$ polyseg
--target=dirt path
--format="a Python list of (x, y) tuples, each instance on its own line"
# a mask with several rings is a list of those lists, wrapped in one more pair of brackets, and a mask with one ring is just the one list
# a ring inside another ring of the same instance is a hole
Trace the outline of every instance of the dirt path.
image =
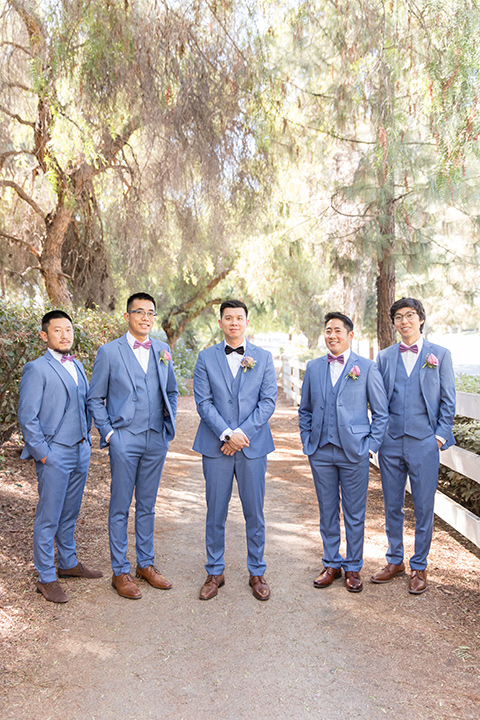
[[(264, 604), (253, 599), (247, 580), (244, 526), (238, 496), (233, 497), (227, 525), (226, 584), (213, 601), (201, 602), (196, 598), (204, 577), (204, 497), (200, 458), (190, 450), (197, 420), (192, 397), (180, 398), (177, 439), (172, 443), (158, 500), (156, 532), (157, 564), (174, 583), (172, 591), (160, 592), (142, 583), (143, 599), (134, 602), (122, 599), (111, 589), (106, 526), (109, 473), (106, 455), (96, 449), (77, 533), (81, 559), (104, 570), (105, 577), (99, 581), (62, 580), (71, 600), (64, 607), (48, 604), (34, 592), (31, 538), (35, 500), (35, 480), (31, 466), (18, 460), (19, 446), (8, 445), (0, 489), (0, 590), (0, 623), (3, 679), (2, 720), (85, 720), (208, 719), (237, 720), (254, 717), (270, 720), (289, 718), (352, 719), (477, 720), (480, 715), (479, 650), (480, 556), (437, 520), (430, 562), (430, 590), (420, 597), (408, 596), (405, 578), (381, 587), (366, 582), (362, 594), (348, 594), (341, 581), (326, 590), (316, 590), (311, 583), (322, 565), (317, 506), (307, 462), (301, 453), (295, 411), (281, 398), (272, 424), (278, 450), (270, 457), (266, 499), (268, 579), (273, 598)], [(383, 563), (385, 545), (381, 494), (377, 475), (373, 470), (367, 514), (364, 580)], [(407, 553), (411, 551), (411, 512), (409, 508)]]

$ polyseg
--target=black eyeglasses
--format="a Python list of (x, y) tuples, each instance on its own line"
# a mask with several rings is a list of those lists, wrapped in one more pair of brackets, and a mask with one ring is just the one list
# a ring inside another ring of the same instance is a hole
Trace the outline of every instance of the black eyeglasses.
[(134, 314), (139, 316), (140, 317), (144, 317), (153, 318), (157, 316), (157, 313), (153, 311), (146, 311), (142, 309), (135, 309), (137, 310), (128, 311), (128, 314)]

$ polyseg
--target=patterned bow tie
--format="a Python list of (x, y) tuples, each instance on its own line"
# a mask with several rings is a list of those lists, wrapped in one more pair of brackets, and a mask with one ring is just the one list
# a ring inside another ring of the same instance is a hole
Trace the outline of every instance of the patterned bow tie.
[(133, 346), (134, 350), (138, 348), (142, 347), (148, 350), (151, 348), (152, 343), (149, 339), (143, 343), (142, 343), (137, 340), (135, 340)]
[(338, 356), (335, 356), (329, 353), (328, 353), (327, 357), (328, 363), (331, 363), (337, 361), (341, 364), (344, 365), (345, 360), (344, 359), (344, 355), (342, 354)]
[(75, 354), (71, 355), (64, 354), (63, 356), (62, 354), (61, 360), (62, 364), (68, 361), (73, 361), (73, 360), (76, 356)]
[(413, 346), (408, 346), (402, 343), (400, 343), (399, 347), (400, 353), (403, 353), (409, 351), (413, 352), (414, 354), (418, 354), (418, 348), (416, 344), (412, 345)]
[(227, 345), (225, 345), (225, 351), (226, 355), (228, 355), (235, 352), (239, 354), (240, 355), (244, 355), (244, 347), (242, 346), (236, 347), (238, 348), (233, 348)]

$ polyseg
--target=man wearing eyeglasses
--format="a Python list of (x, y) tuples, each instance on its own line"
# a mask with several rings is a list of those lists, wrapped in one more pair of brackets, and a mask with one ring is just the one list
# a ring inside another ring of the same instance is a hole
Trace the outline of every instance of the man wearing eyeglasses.
[(410, 559), (411, 576), (408, 587), (409, 594), (419, 595), (427, 590), (427, 560), (433, 532), (434, 500), (438, 482), (439, 450), (444, 450), (455, 443), (452, 431), (455, 408), (455, 380), (450, 352), (441, 346), (432, 344), (422, 336), (426, 317), (422, 303), (418, 300), (404, 297), (394, 303), (390, 310), (390, 317), (402, 341), (378, 353), (377, 364), (383, 377), (389, 403), (389, 421), (384, 441), (378, 453), (384, 499), (386, 532), (389, 544), (386, 556), (388, 565), (371, 577), (371, 582), (380, 584), (388, 582), (405, 572), (403, 538), (404, 508), (406, 480), (409, 475), (416, 524), (414, 553)]
[(136, 554), (137, 560), (136, 575), (157, 589), (168, 589), (173, 585), (155, 568), (153, 535), (156, 497), (169, 442), (175, 435), (175, 418), (178, 392), (168, 345), (150, 336), (156, 314), (155, 299), (147, 293), (135, 293), (127, 300), (127, 310), (124, 316), (128, 329), (125, 335), (99, 348), (92, 373), (88, 403), (101, 438), (101, 447), (109, 447), (111, 474), (111, 493), (108, 519), (111, 560), (113, 573), (112, 584), (120, 596), (131, 599), (140, 599), (143, 593), (130, 575), (130, 565), (127, 559), (127, 527), (129, 510), (134, 492), (136, 500), (135, 521)]

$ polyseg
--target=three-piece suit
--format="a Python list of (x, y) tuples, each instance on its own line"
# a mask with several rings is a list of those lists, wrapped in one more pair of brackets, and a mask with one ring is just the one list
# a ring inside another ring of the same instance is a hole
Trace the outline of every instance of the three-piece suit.
[[(277, 393), (276, 375), (271, 353), (246, 341), (245, 356), (253, 358), (254, 368), (240, 368), (234, 377), (226, 358), (224, 342), (200, 351), (194, 373), (194, 394), (200, 421), (192, 449), (202, 454), (203, 470), (206, 483), (207, 516), (206, 525), (207, 574), (220, 575), (224, 570), (225, 525), (234, 477), (236, 477), (246, 525), (247, 549), (247, 566), (252, 576), (262, 576), (267, 568), (264, 560), (265, 526), (263, 509), (267, 455), (275, 449), (268, 421), (274, 411)], [(235, 430), (240, 428), (249, 440), (249, 445), (229, 456), (222, 453), (222, 442), (220, 438), (228, 428)]]
[[(324, 566), (347, 571), (359, 572), (363, 564), (363, 548), (366, 501), (369, 473), (369, 451), (376, 452), (381, 445), (387, 424), (387, 401), (381, 376), (374, 362), (359, 356), (352, 350), (337, 382), (333, 386), (327, 356), (320, 357), (308, 363), (303, 383), (299, 411), (299, 424), (304, 453), (308, 456), (312, 472), (320, 510), (320, 532), (323, 540)], [(340, 489), (346, 536), (346, 557), (340, 555)], [(358, 378), (350, 377), (355, 365), (359, 371)], [(371, 422), (367, 413), (370, 407), (372, 417)]]
[[(409, 377), (402, 361), (398, 343), (380, 352), (377, 358), (378, 366), (383, 378), (389, 404), (389, 419), (386, 436), (378, 454), (385, 507), (386, 531), (389, 544), (386, 556), (389, 563), (400, 565), (404, 558), (403, 535), (405, 490), (407, 473), (410, 481), (416, 523), (415, 530), (415, 550), (409, 564), (412, 570), (424, 570), (427, 565), (427, 558), (432, 538), (434, 514), (434, 498), (438, 482), (439, 462), (439, 451), (436, 435), (445, 441), (441, 449), (446, 449), (455, 443), (452, 428), (455, 411), (455, 378), (450, 352), (446, 349), (425, 340)], [(427, 357), (432, 353), (438, 364), (432, 367), (427, 364)]]
[(99, 348), (92, 372), (88, 404), (101, 437), (100, 447), (109, 446), (111, 473), (111, 492), (108, 522), (112, 568), (115, 576), (130, 572), (130, 564), (127, 559), (127, 529), (129, 510), (134, 491), (136, 500), (135, 517), (135, 529), (137, 564), (142, 569), (154, 564), (154, 545), (153, 541), (155, 506), (160, 479), (169, 444), (175, 433), (175, 420), (178, 390), (171, 360), (165, 363), (161, 358), (170, 353), (167, 343), (151, 338), (152, 345), (148, 351), (148, 365), (145, 373), (125, 335)]
[(77, 565), (74, 531), (80, 509), (90, 461), (91, 447), (90, 433), (91, 419), (86, 406), (88, 383), (83, 366), (79, 361), (73, 360), (76, 369), (77, 385), (74, 378), (51, 351), (47, 350), (44, 355), (25, 365), (20, 383), (18, 416), (25, 443), (21, 456), (24, 460), (34, 458), (37, 476), (39, 500), (36, 510), (33, 539), (34, 549), (34, 562), (41, 583), (49, 583), (56, 580), (54, 541), (57, 547), (58, 566), (66, 571)]

